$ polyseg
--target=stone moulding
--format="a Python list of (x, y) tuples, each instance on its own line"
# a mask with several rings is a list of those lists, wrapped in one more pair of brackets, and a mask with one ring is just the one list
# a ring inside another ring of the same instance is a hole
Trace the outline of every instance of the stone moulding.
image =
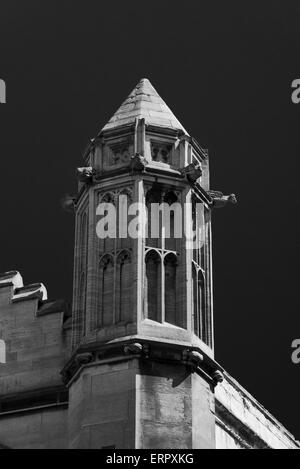
[(8, 415), (10, 415), (32, 411), (33, 412), (38, 409), (55, 407), (60, 406), (68, 406), (69, 397), (67, 388), (62, 383), (61, 385), (44, 387), (12, 394), (1, 394), (0, 411), (0, 419)]
[(78, 376), (83, 367), (100, 365), (106, 363), (112, 363), (134, 359), (173, 364), (186, 366), (188, 372), (200, 374), (208, 383), (214, 387), (223, 380), (223, 368), (214, 360), (197, 347), (189, 346), (184, 344), (172, 343), (167, 343), (144, 339), (137, 338), (101, 345), (98, 343), (82, 344), (75, 350), (72, 356), (61, 372), (62, 378), (65, 385), (69, 386)]

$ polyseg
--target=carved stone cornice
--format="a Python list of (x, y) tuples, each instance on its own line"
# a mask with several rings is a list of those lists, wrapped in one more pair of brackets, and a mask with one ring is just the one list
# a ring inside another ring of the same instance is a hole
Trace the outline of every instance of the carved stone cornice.
[(189, 373), (196, 373), (202, 376), (210, 385), (215, 386), (222, 381), (223, 368), (218, 363), (197, 347), (174, 343), (168, 343), (137, 337), (132, 339), (124, 340), (108, 344), (92, 343), (80, 345), (74, 352), (71, 358), (67, 363), (61, 373), (65, 384), (70, 385), (79, 375), (82, 368), (92, 366), (135, 359), (145, 361), (167, 363), (180, 366), (185, 365)]
[(91, 167), (85, 167), (77, 168), (76, 172), (77, 174), (77, 179), (82, 183), (88, 186), (92, 185), (97, 183), (104, 178), (106, 178), (121, 174), (133, 172), (143, 172), (147, 165), (147, 161), (141, 154), (136, 154), (131, 157), (128, 163), (120, 167), (115, 168), (112, 166), (111, 168), (103, 170), (97, 170)]

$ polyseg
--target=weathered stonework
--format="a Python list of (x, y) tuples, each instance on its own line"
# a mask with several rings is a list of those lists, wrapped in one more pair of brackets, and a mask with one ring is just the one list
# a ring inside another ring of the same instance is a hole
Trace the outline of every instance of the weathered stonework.
[[(0, 275), (0, 448), (184, 448), (299, 448), (299, 444), (263, 407), (226, 373), (214, 357), (211, 246), (211, 210), (237, 201), (234, 196), (210, 190), (208, 153), (189, 135), (154, 89), (148, 80), (143, 79), (139, 83), (95, 139), (91, 140), (84, 153), (83, 167), (77, 170), (78, 194), (68, 202), (67, 208), (74, 210), (76, 217), (72, 314), (64, 301), (49, 301), (43, 284), (24, 285), (21, 275), (15, 271)], [(119, 197), (126, 195), (130, 203), (137, 202), (148, 205), (152, 202), (187, 205), (182, 221), (183, 227), (191, 227), (201, 234), (201, 243), (188, 250), (187, 238), (165, 237), (161, 231), (156, 239), (149, 236), (134, 238), (122, 237), (99, 239), (96, 232), (98, 203), (111, 203), (118, 209)]]
[(67, 422), (68, 392), (59, 373), (70, 353), (71, 319), (69, 306), (63, 301), (52, 301), (47, 299), (47, 292), (42, 283), (24, 287), (22, 278), (18, 272), (10, 272), (0, 276), (0, 336), (6, 344), (6, 363), (0, 365), (0, 442), (7, 447), (18, 448), (62, 448), (67, 446)]

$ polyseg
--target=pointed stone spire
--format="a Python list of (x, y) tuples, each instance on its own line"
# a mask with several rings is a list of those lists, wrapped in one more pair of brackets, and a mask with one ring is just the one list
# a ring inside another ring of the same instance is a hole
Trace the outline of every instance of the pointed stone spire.
[(187, 132), (154, 88), (148, 79), (143, 78), (136, 86), (127, 98), (105, 126), (103, 127), (102, 131), (110, 130), (120, 126), (133, 123), (136, 118), (144, 118), (146, 124), (155, 125), (163, 127), (181, 130), (188, 136)]

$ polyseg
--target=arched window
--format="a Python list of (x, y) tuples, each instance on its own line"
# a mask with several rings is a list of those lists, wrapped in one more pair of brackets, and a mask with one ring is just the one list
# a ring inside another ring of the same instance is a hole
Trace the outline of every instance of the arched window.
[[(157, 220), (152, 220), (152, 204), (160, 204), (162, 200), (162, 192), (161, 188), (157, 185), (153, 185), (153, 187), (149, 190), (146, 195), (146, 203), (147, 211), (148, 219), (147, 217), (146, 240), (146, 245), (153, 247), (159, 247), (160, 243), (160, 233), (159, 229), (160, 219)], [(153, 221), (157, 224), (155, 228), (153, 224)]]
[(156, 184), (146, 193), (146, 202), (148, 217), (147, 233), (146, 246), (162, 248), (162, 238), (164, 237), (164, 249), (175, 251), (176, 249), (176, 238), (181, 238), (182, 234), (182, 212), (181, 207), (178, 202), (178, 198), (174, 191), (171, 190), (164, 193), (162, 187)]
[(176, 290), (177, 292), (176, 283), (176, 277), (177, 259), (175, 254), (171, 253), (166, 256), (164, 260), (165, 270), (164, 268), (165, 274), (165, 282), (164, 286), (165, 296), (165, 321), (172, 324), (177, 324), (176, 311)]
[[(148, 236), (146, 240), (146, 257), (145, 267), (146, 271), (145, 280), (145, 317), (161, 323), (168, 323), (181, 326), (183, 321), (176, 312), (177, 307), (176, 300), (178, 277), (179, 273), (177, 269), (178, 242), (182, 235), (182, 208), (179, 202), (177, 193), (171, 189), (167, 190), (164, 186), (155, 183), (146, 194), (146, 201), (148, 212)], [(152, 237), (155, 233), (156, 238)]]
[(117, 227), (118, 249), (130, 249), (131, 245), (131, 239), (128, 233), (128, 225), (131, 218), (130, 215), (128, 218), (128, 208), (132, 202), (132, 192), (131, 188), (127, 187), (121, 190), (118, 196), (118, 202), (116, 207), (117, 213)]
[(107, 326), (113, 324), (114, 320), (113, 316), (114, 300), (114, 258), (110, 255), (104, 255), (100, 260), (100, 299), (99, 310), (98, 327)]
[(206, 343), (208, 342), (207, 332), (207, 327), (206, 320), (207, 322), (206, 314), (205, 291), (205, 278), (202, 270), (197, 264), (193, 262), (193, 303), (194, 325), (194, 331), (197, 336)]
[(117, 225), (116, 223), (117, 219), (115, 194), (112, 192), (106, 192), (104, 193), (100, 193), (98, 197), (98, 207), (101, 205), (103, 212), (103, 217), (101, 216), (100, 220), (106, 219), (107, 223), (105, 226), (105, 232), (108, 232), (107, 237), (99, 238), (99, 251), (103, 253), (111, 251), (115, 249), (116, 236), (114, 234), (116, 235), (116, 231)]
[(146, 303), (145, 307), (146, 317), (155, 321), (161, 321), (161, 258), (159, 254), (154, 250), (150, 250), (146, 256), (146, 277), (145, 281)]
[[(178, 204), (178, 198), (174, 191), (168, 191), (164, 196), (163, 201), (171, 208), (167, 212), (165, 219), (165, 223), (169, 224), (169, 227), (163, 227), (166, 229), (163, 231), (169, 235), (165, 237), (165, 249), (173, 251), (177, 250), (176, 249), (176, 237), (178, 230), (182, 230), (182, 215), (181, 208)], [(175, 205), (172, 204), (177, 204), (177, 208)]]
[(127, 250), (122, 250), (118, 256), (117, 261), (117, 278), (116, 293), (117, 297), (116, 306), (116, 322), (124, 321), (129, 320), (131, 312), (131, 303), (132, 291), (131, 287), (132, 283), (131, 264), (131, 253)]

